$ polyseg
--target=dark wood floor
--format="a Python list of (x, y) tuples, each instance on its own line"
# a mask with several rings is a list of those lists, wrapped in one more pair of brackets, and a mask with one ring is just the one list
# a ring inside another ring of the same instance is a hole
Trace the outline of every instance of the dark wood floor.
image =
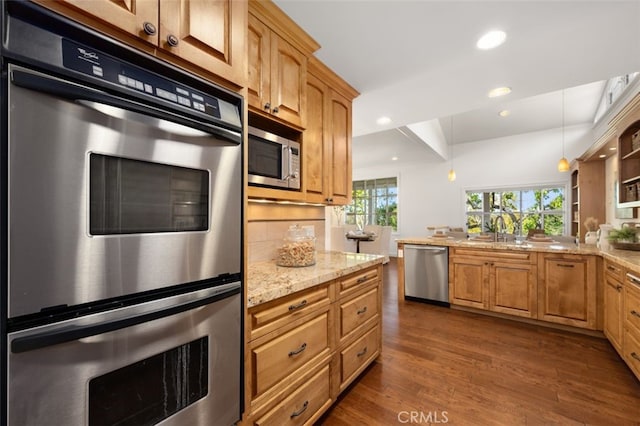
[(396, 288), (397, 278), (394, 260), (385, 266), (383, 306), (383, 354), (318, 423), (325, 425), (382, 425), (444, 423), (464, 425), (544, 425), (553, 424), (640, 425), (640, 383), (631, 373), (607, 340), (528, 324), (414, 302), (398, 301)]

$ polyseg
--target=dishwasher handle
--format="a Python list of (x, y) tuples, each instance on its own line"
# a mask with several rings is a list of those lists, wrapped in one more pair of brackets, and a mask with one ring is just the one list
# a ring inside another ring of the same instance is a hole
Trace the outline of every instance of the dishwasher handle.
[(447, 249), (447, 247), (432, 246), (424, 245), (405, 245), (405, 250), (410, 249), (422, 250), (429, 251), (445, 252)]

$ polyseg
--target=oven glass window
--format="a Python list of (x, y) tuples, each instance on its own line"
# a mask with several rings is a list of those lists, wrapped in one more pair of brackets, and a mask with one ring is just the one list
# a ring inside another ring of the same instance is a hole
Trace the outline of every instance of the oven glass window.
[(283, 144), (277, 143), (251, 135), (249, 135), (249, 147), (248, 145), (249, 158), (248, 162), (249, 174), (273, 178), (278, 179), (282, 179), (282, 154)]
[(164, 232), (203, 231), (208, 229), (209, 203), (209, 176), (207, 171), (174, 166), (97, 154), (90, 154), (90, 234), (97, 235)]
[(89, 426), (129, 426), (153, 425), (169, 417), (207, 395), (208, 391), (208, 336), (199, 339), (93, 379), (89, 383)]

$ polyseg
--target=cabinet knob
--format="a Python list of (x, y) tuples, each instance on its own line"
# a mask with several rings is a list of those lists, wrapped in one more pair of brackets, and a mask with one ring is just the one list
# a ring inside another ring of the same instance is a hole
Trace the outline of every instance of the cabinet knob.
[(143, 25), (143, 31), (148, 35), (155, 35), (157, 31), (155, 25), (149, 22), (144, 22)]
[(270, 110), (271, 106), (269, 102), (265, 103), (265, 104), (263, 108), (266, 110)]
[(169, 34), (167, 37), (167, 42), (171, 47), (175, 47), (178, 46), (179, 42), (179, 40), (175, 35)]
[(277, 114), (279, 111), (278, 107), (275, 107), (272, 112), (275, 114)]

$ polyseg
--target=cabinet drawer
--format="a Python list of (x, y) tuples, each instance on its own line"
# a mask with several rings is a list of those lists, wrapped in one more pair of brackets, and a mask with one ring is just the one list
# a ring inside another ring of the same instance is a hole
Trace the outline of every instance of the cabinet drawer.
[(254, 307), (249, 310), (251, 332), (250, 341), (289, 323), (295, 319), (322, 307), (330, 305), (329, 288), (326, 284), (310, 289)]
[(632, 331), (633, 330), (625, 329), (624, 344), (624, 356), (625, 360), (629, 366), (636, 376), (640, 379), (640, 334)]
[(624, 282), (624, 269), (616, 264), (609, 261), (605, 261), (605, 268), (606, 274), (610, 276), (620, 282)]
[(323, 312), (322, 314), (283, 334), (251, 350), (253, 371), (253, 396), (260, 394), (289, 374), (313, 359), (318, 355), (329, 350), (328, 329), (328, 312)]
[(320, 410), (331, 404), (330, 389), (330, 370), (329, 365), (325, 365), (320, 371), (291, 394), (274, 408), (255, 422), (253, 424), (261, 426), (268, 426), (272, 425), (276, 426), (297, 425), (305, 424), (309, 420)]
[(640, 337), (640, 290), (637, 290), (628, 284), (625, 290), (624, 303), (625, 316), (625, 320), (626, 326), (637, 331)]
[(348, 347), (341, 351), (340, 355), (341, 373), (341, 391), (349, 384), (354, 377), (358, 374), (378, 355), (379, 345), (379, 325), (370, 330), (364, 335)]
[(378, 313), (378, 288), (377, 286), (363, 294), (341, 304), (340, 307), (340, 316), (341, 338), (347, 335), (356, 329)]
[(343, 296), (357, 290), (358, 289), (373, 283), (379, 279), (379, 275), (378, 268), (371, 268), (349, 276), (341, 280), (340, 279), (339, 288), (340, 296)]

